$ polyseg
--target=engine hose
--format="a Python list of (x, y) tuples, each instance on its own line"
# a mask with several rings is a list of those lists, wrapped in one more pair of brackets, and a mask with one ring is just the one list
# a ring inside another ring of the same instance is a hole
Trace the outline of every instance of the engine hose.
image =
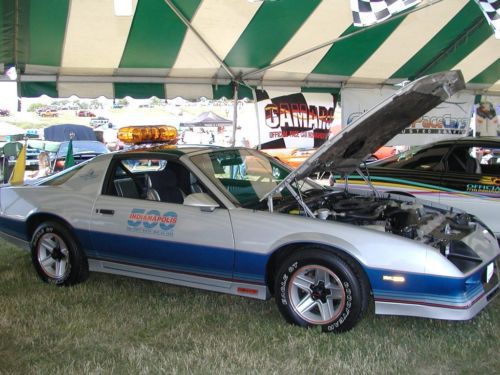
[(355, 211), (347, 211), (349, 212), (345, 212), (346, 216), (347, 216), (354, 219), (371, 220), (375, 220), (375, 219), (379, 218), (380, 214), (379, 212), (363, 214)]
[(454, 229), (462, 231), (466, 231), (468, 232), (472, 230), (472, 229), (469, 225), (465, 224), (458, 224), (452, 221), (452, 222), (449, 223), (451, 228)]
[(391, 217), (396, 214), (401, 213), (407, 213), (407, 211), (402, 209), (395, 209), (388, 213), (387, 210), (385, 214), (387, 217)]

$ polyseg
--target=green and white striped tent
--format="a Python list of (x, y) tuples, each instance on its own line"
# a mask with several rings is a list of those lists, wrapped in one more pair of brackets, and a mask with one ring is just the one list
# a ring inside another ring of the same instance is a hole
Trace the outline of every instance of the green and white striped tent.
[[(375, 87), (413, 79), (432, 72), (461, 68), (469, 88), (477, 93), (500, 95), (500, 44), (474, 0), (423, 0), (420, 5), (383, 23), (367, 28), (354, 28), (348, 0), (278, 0), (274, 1), (224, 0), (0, 0), (0, 64), (5, 68), (16, 66), (22, 96), (31, 97), (46, 94), (57, 98), (75, 95), (82, 97), (150, 97), (173, 98), (179, 96), (186, 98), (233, 96), (233, 82), (239, 82), (238, 97), (252, 97), (250, 87), (269, 88), (274, 86), (295, 88), (299, 91), (333, 92), (345, 85), (367, 85)], [(130, 16), (117, 16), (115, 4), (130, 2)]]

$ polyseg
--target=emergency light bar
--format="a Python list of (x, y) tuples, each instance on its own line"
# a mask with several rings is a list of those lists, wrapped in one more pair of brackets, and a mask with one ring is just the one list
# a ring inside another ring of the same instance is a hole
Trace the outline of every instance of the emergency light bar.
[(117, 135), (119, 140), (125, 143), (137, 144), (146, 143), (175, 143), (177, 140), (177, 131), (175, 127), (163, 125), (158, 126), (132, 126), (120, 128)]

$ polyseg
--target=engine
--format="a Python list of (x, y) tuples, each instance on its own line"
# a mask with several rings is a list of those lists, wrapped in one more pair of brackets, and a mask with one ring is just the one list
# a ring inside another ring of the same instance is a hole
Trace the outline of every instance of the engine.
[[(304, 202), (317, 218), (323, 220), (330, 220), (352, 224), (390, 233), (426, 243), (438, 248), (445, 243), (463, 238), (474, 230), (475, 225), (471, 216), (464, 213), (456, 213), (425, 206), (414, 199), (396, 194), (380, 196), (351, 194), (346, 192), (332, 191), (320, 196), (311, 196), (303, 197)], [(288, 205), (278, 208), (278, 211), (293, 214), (303, 214), (301, 208), (296, 203), (292, 205)]]

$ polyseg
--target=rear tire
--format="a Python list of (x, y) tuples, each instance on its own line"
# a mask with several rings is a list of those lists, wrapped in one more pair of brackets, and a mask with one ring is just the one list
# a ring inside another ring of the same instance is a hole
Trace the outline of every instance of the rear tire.
[(44, 281), (52, 284), (69, 286), (84, 281), (88, 276), (89, 269), (87, 259), (71, 232), (64, 226), (56, 222), (49, 221), (41, 224), (34, 232), (31, 242), (31, 252), (33, 264), (40, 278)]
[(344, 332), (351, 329), (358, 323), (368, 306), (369, 292), (364, 279), (355, 268), (347, 261), (329, 251), (316, 247), (309, 247), (285, 259), (278, 271), (275, 281), (275, 297), (278, 308), (285, 319), (290, 323), (305, 327), (320, 327), (325, 332)]

